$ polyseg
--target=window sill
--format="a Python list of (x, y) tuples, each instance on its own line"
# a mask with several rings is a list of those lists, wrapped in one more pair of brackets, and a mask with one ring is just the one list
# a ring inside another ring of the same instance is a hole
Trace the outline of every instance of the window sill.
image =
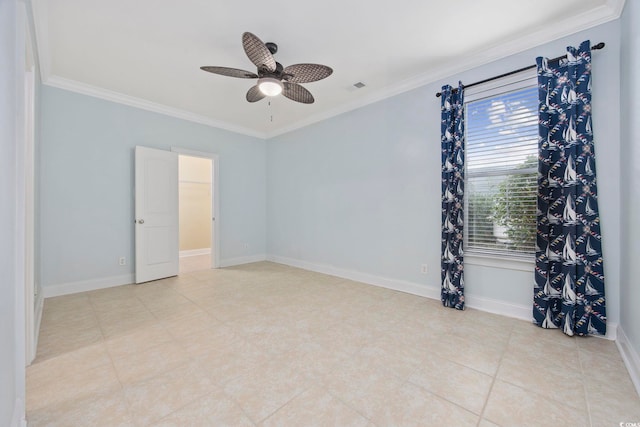
[(465, 264), (496, 268), (529, 272), (533, 272), (535, 268), (535, 259), (533, 258), (528, 259), (526, 258), (502, 257), (494, 255), (485, 255), (464, 253), (464, 262)]

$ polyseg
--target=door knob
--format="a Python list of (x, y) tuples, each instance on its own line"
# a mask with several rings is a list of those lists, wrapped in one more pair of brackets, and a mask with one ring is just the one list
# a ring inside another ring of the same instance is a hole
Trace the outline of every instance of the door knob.
[(141, 219), (137, 221), (139, 224), (144, 224), (144, 219)]

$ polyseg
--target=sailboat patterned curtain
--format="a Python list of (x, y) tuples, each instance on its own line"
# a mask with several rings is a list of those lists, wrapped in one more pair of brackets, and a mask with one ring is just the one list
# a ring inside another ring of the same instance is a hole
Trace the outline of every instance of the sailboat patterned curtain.
[(441, 276), (442, 282), (441, 299), (444, 306), (464, 310), (463, 249), (464, 203), (464, 125), (463, 86), (460, 82), (456, 94), (450, 85), (442, 86), (441, 105), (442, 186), (442, 202)]
[(537, 212), (537, 241), (533, 317), (536, 324), (544, 328), (561, 328), (568, 335), (606, 334), (606, 320), (602, 247), (596, 183), (596, 173), (592, 126), (591, 93), (591, 51), (589, 41), (584, 41), (579, 48), (567, 47), (567, 58), (551, 65), (546, 58), (537, 57), (539, 97), (539, 164)]

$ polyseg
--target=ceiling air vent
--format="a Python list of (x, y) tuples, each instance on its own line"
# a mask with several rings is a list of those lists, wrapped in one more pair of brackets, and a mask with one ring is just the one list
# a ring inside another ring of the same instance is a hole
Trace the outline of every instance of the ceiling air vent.
[(366, 86), (363, 82), (358, 82), (352, 85), (354, 86), (354, 87), (358, 89), (362, 88)]

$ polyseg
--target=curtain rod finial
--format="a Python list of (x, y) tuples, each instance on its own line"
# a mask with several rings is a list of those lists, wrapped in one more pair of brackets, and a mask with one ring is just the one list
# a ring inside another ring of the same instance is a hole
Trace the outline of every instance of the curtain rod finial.
[[(458, 88), (454, 88), (450, 91), (455, 94), (456, 93), (458, 92)], [(436, 95), (436, 97), (441, 97), (442, 93), (441, 92), (437, 92)]]

